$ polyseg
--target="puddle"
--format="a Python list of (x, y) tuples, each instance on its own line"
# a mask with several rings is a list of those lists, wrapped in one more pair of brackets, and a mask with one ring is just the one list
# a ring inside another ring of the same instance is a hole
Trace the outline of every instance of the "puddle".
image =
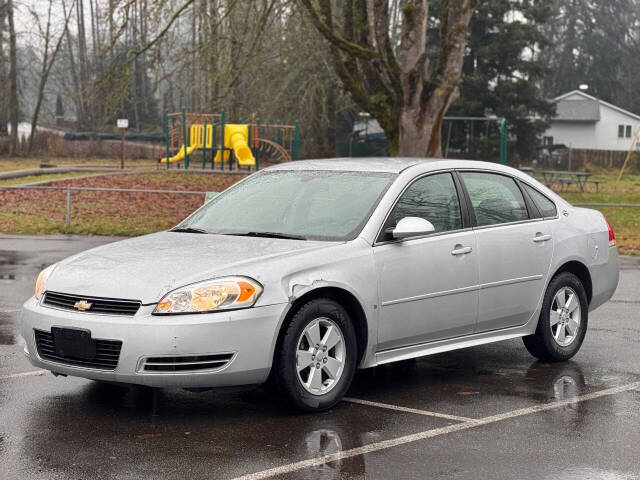
[(23, 262), (28, 256), (23, 253), (17, 251), (7, 250), (0, 250), (0, 266), (5, 265), (9, 265), (13, 266), (18, 265), (23, 263)]
[(14, 345), (17, 340), (17, 332), (15, 331), (16, 325), (17, 312), (12, 312), (0, 311), (0, 345)]

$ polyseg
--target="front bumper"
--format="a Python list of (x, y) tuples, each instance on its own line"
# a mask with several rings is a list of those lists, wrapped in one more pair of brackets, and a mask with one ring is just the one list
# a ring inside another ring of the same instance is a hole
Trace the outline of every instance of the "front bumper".
[[(273, 352), (280, 324), (287, 309), (287, 304), (281, 304), (208, 314), (165, 316), (152, 316), (153, 306), (144, 306), (132, 317), (125, 317), (74, 312), (41, 306), (35, 298), (31, 298), (23, 306), (21, 313), (21, 333), (26, 342), (25, 353), (34, 366), (61, 374), (99, 380), (159, 387), (215, 387), (245, 385), (263, 383), (267, 378), (272, 364)], [(34, 329), (51, 332), (51, 327), (62, 327), (86, 329), (91, 331), (92, 338), (122, 341), (122, 346), (118, 362), (114, 371), (68, 365), (41, 358), (36, 347)], [(215, 355), (221, 353), (234, 353), (232, 360), (220, 369), (172, 372), (150, 372), (143, 369), (145, 359), (149, 357), (172, 356)]]

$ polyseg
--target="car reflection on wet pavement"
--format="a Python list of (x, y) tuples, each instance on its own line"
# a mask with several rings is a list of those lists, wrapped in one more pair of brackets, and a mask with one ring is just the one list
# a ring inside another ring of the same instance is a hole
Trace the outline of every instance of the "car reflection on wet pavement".
[(65, 378), (36, 373), (23, 356), (18, 334), (18, 308), (32, 292), (34, 278), (43, 266), (110, 239), (73, 237), (35, 238), (0, 237), (0, 478), (180, 478), (297, 478), (319, 479), (358, 478), (525, 478), (557, 480), (590, 479), (622, 480), (640, 478), (640, 262), (624, 258), (620, 286), (614, 300), (591, 314), (588, 334), (581, 352), (570, 362), (550, 365), (533, 360), (518, 340), (461, 350), (358, 372), (347, 400), (329, 412), (312, 415), (291, 415), (275, 397), (261, 388), (195, 393), (174, 389), (165, 390), (100, 384), (77, 378)]

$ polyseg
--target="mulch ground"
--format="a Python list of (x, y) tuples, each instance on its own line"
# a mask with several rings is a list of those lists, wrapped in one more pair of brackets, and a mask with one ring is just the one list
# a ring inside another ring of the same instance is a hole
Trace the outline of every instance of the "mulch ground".
[[(11, 191), (0, 191), (0, 233), (40, 234), (45, 233), (78, 233), (112, 235), (137, 235), (170, 228), (204, 203), (204, 195), (77, 191), (72, 191), (72, 224), (70, 228), (65, 227), (65, 191), (15, 190)], [(243, 176), (168, 172), (104, 176), (63, 180), (48, 183), (46, 185), (111, 188), (210, 191), (221, 191), (240, 180)]]

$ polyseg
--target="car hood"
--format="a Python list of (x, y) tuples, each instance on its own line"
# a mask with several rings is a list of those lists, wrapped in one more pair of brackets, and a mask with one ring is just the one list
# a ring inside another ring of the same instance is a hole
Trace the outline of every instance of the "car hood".
[(154, 234), (108, 244), (65, 259), (57, 264), (46, 284), (46, 290), (78, 295), (139, 300), (144, 304), (155, 303), (167, 292), (182, 286), (221, 275), (253, 275), (257, 262), (295, 255), (328, 246), (327, 242), (233, 236), (224, 235), (169, 232), (161, 232)]

